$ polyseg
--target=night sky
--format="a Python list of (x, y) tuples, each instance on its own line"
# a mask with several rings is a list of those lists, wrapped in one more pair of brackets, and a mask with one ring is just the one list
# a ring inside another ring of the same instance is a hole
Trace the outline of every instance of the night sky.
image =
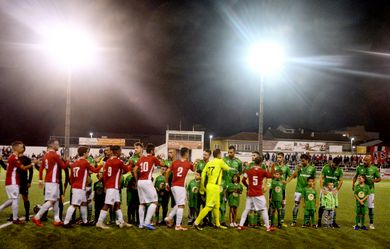
[(276, 76), (267, 78), (265, 89), (265, 128), (286, 124), (296, 127), (321, 131), (363, 124), (369, 130), (378, 131), (386, 141), (390, 142), (390, 1), (335, 1), (259, 1), (228, 0), (224, 1), (153, 1), (149, 0), (119, 1), (8, 1), (0, 2), (0, 144), (9, 143), (18, 138), (30, 145), (43, 144), (50, 135), (63, 135), (66, 92), (66, 69), (62, 68), (35, 46), (41, 38), (36, 26), (58, 20), (70, 20), (81, 24), (93, 34), (101, 48), (95, 65), (73, 70), (72, 94), (72, 136), (88, 136), (89, 132), (141, 134), (165, 134), (165, 128), (178, 129), (180, 119), (183, 129), (192, 129), (193, 124), (217, 136), (231, 135), (240, 131), (257, 131), (257, 116), (259, 97), (259, 77), (249, 70), (244, 60), (249, 45), (264, 36), (284, 42), (289, 59), (283, 70)]

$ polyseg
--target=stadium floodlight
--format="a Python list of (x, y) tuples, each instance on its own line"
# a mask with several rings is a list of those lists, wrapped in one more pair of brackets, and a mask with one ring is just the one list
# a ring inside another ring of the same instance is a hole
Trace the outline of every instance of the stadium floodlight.
[(355, 139), (353, 136), (350, 140), (351, 144), (351, 155), (353, 155), (353, 148), (354, 150), (353, 142)]
[(70, 122), (71, 100), (71, 88), (72, 76), (74, 68), (83, 66), (95, 62), (97, 51), (97, 45), (91, 37), (86, 31), (75, 25), (68, 23), (51, 23), (40, 28), (40, 33), (42, 37), (42, 41), (40, 45), (41, 49), (47, 52), (49, 56), (62, 66), (66, 67), (67, 73), (66, 109), (65, 120), (65, 158), (69, 159), (70, 135)]
[(264, 103), (264, 85), (265, 77), (269, 75), (274, 74), (282, 69), (285, 59), (285, 53), (283, 47), (278, 43), (270, 41), (262, 41), (253, 44), (250, 48), (247, 55), (247, 63), (252, 70), (256, 73), (260, 75), (260, 93), (259, 116), (258, 141), (258, 150), (261, 156), (263, 153), (263, 131), (264, 113), (263, 109)]
[(43, 39), (42, 44), (43, 49), (47, 51), (50, 57), (63, 65), (70, 67), (78, 67), (78, 66), (90, 64), (95, 61), (97, 46), (94, 40), (86, 31), (74, 25), (66, 24), (57, 24), (53, 25), (49, 25), (42, 28), (42, 35)]
[(90, 132), (89, 134), (92, 139), (93, 137), (93, 132)]
[(285, 53), (283, 47), (279, 44), (275, 42), (266, 41), (260, 42), (254, 44), (250, 47), (249, 52), (247, 58), (247, 62), (251, 69), (258, 73), (259, 73), (263, 76), (267, 75), (272, 74), (281, 70), (284, 64), (285, 57)]
[(210, 151), (212, 149), (211, 144), (213, 136), (214, 135), (209, 135), (210, 147)]

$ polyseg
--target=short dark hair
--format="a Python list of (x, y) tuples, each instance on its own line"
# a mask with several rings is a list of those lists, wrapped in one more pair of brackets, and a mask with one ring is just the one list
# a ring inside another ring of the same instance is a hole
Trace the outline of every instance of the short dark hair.
[(213, 156), (214, 158), (218, 157), (221, 153), (221, 150), (219, 149), (215, 149), (213, 152)]
[(89, 148), (85, 146), (80, 146), (77, 151), (79, 156), (81, 157), (82, 156), (89, 151)]
[(148, 143), (146, 146), (146, 152), (149, 153), (153, 153), (151, 152), (155, 149), (155, 145), (151, 143)]
[(205, 149), (204, 152), (209, 153), (207, 154), (211, 155), (211, 150), (207, 149)]
[(143, 148), (145, 146), (140, 142), (136, 142), (134, 145), (134, 147), (139, 146)]
[(260, 165), (263, 161), (263, 157), (261, 156), (259, 156), (255, 158), (254, 161), (255, 165)]
[(313, 177), (309, 177), (307, 180), (307, 181), (311, 180), (315, 180), (314, 179)]
[(180, 149), (180, 155), (183, 156), (188, 153), (189, 153), (189, 149), (186, 147), (184, 147)]
[(302, 159), (309, 160), (309, 156), (306, 154), (302, 154), (300, 157), (300, 159)]
[(276, 170), (275, 173), (283, 174), (282, 173), (284, 172), (280, 169)]
[(253, 151), (252, 154), (258, 154), (256, 155), (260, 156), (260, 152), (258, 151)]
[(236, 150), (235, 146), (231, 145), (227, 148), (230, 150), (232, 150), (236, 151)]
[(55, 141), (59, 142), (59, 140), (55, 138), (52, 138), (48, 140), (47, 145), (50, 146), (55, 142), (57, 142)]
[(113, 145), (112, 147), (111, 145), (111, 149), (112, 153), (116, 156), (119, 156), (121, 153), (121, 147), (117, 145)]
[(278, 152), (277, 155), (278, 157), (280, 155), (284, 157), (284, 153), (282, 152)]
[(21, 141), (14, 141), (11, 145), (11, 146), (13, 150), (16, 146), (20, 145), (23, 145), (23, 142)]
[(333, 158), (333, 163), (337, 165), (339, 165), (341, 163), (342, 159), (340, 157), (337, 157)]

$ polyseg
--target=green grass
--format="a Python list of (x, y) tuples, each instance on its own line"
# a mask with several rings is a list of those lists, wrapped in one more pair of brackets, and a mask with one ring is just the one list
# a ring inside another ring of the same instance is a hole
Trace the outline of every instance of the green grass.
[[(53, 227), (48, 221), (43, 228), (37, 228), (31, 222), (22, 226), (11, 225), (0, 230), (0, 248), (116, 248), (224, 248), (362, 248), (388, 248), (390, 241), (390, 220), (387, 212), (390, 208), (390, 181), (384, 181), (376, 184), (376, 199), (375, 220), (376, 230), (364, 231), (353, 231), (355, 212), (355, 204), (351, 188), (351, 180), (346, 180), (339, 197), (340, 205), (337, 214), (337, 221), (341, 225), (341, 229), (310, 229), (298, 227), (294, 228), (290, 227), (267, 234), (264, 229), (249, 229), (245, 231), (239, 231), (231, 229), (221, 231), (208, 228), (202, 231), (191, 230), (184, 232), (177, 232), (171, 229), (159, 228), (155, 231), (149, 231), (133, 228), (122, 230), (115, 227), (108, 231), (99, 230), (94, 227), (79, 227), (69, 230)], [(293, 194), (296, 182), (291, 182), (287, 189), (287, 202), (286, 223), (291, 224), (293, 201)], [(30, 190), (30, 198), (32, 205), (41, 204), (43, 200), (42, 190), (35, 183)], [(0, 225), (5, 223), (12, 210), (8, 209), (0, 214)], [(4, 187), (4, 181), (0, 181), (0, 202), (6, 201), (6, 195)], [(302, 224), (303, 209), (301, 208), (299, 213), (298, 224)], [(245, 201), (243, 196), (238, 214), (241, 214)], [(24, 213), (22, 202), (20, 202), (20, 215)], [(124, 202), (122, 209), (125, 216), (127, 207)], [(0, 175), (0, 179), (4, 180), (4, 170)]]

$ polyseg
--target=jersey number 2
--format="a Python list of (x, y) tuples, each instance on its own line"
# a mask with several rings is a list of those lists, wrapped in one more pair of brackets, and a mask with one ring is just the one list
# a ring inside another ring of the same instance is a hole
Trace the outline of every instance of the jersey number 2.
[(182, 177), (183, 169), (183, 167), (178, 167), (177, 177)]

